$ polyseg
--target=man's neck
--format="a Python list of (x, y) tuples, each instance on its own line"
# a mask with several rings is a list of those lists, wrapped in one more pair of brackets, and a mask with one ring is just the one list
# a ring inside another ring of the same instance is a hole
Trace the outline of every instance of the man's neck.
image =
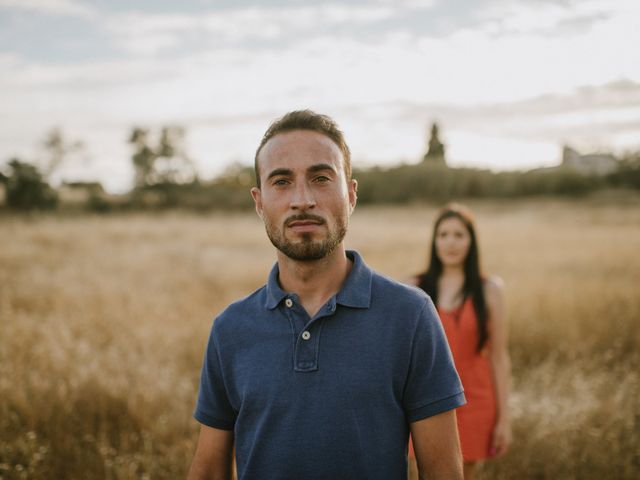
[(294, 260), (278, 251), (279, 281), (281, 288), (286, 291), (297, 294), (303, 307), (312, 318), (330, 297), (338, 292), (350, 272), (353, 262), (347, 258), (344, 245), (340, 244), (331, 254), (320, 260), (306, 262)]

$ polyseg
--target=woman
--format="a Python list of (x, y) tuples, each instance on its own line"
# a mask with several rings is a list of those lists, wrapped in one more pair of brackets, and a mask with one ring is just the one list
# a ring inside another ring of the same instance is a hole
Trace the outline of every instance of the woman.
[(427, 271), (414, 278), (412, 282), (430, 295), (440, 315), (465, 392), (468, 404), (456, 410), (464, 464), (464, 480), (473, 479), (479, 461), (504, 455), (511, 441), (511, 429), (507, 404), (510, 384), (510, 362), (507, 346), (507, 332), (502, 281), (496, 277), (485, 277), (481, 274), (478, 249), (473, 219), (470, 211), (460, 205), (450, 204), (441, 211), (435, 222), (431, 247), (431, 258)]

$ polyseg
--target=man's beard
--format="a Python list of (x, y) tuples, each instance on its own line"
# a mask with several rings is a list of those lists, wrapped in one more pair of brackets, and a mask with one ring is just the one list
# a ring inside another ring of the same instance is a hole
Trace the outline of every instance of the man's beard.
[(343, 240), (347, 230), (347, 216), (336, 218), (336, 226), (335, 230), (328, 229), (328, 233), (325, 239), (319, 240), (313, 240), (311, 233), (305, 233), (300, 236), (300, 240), (294, 243), (286, 238), (284, 232), (288, 223), (292, 221), (301, 221), (308, 220), (317, 221), (322, 224), (326, 224), (326, 221), (320, 217), (308, 214), (304, 214), (291, 217), (284, 222), (284, 226), (282, 230), (277, 229), (269, 222), (265, 220), (265, 226), (267, 234), (272, 244), (279, 250), (288, 257), (294, 260), (301, 261), (313, 261), (322, 259), (332, 253), (335, 249)]

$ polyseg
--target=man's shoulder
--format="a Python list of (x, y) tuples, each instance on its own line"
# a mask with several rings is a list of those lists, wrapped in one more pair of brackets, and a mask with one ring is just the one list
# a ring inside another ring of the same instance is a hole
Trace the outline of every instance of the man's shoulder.
[(255, 318), (259, 312), (265, 309), (266, 299), (266, 285), (263, 285), (252, 293), (229, 304), (226, 308), (219, 313), (215, 319), (216, 330), (224, 329), (229, 323), (233, 322), (235, 328), (239, 321), (248, 320)]
[(424, 307), (428, 300), (427, 294), (421, 289), (413, 285), (403, 283), (378, 272), (372, 270), (372, 294), (374, 298), (379, 298), (386, 301), (390, 301), (396, 304), (402, 304), (409, 305), (420, 308)]
[(429, 296), (421, 289), (413, 285), (403, 283), (380, 273), (374, 272), (372, 276), (371, 301), (371, 310), (372, 316), (382, 322), (385, 327), (394, 331), (399, 331), (414, 335), (418, 331), (430, 332), (439, 327), (440, 323), (436, 310)]

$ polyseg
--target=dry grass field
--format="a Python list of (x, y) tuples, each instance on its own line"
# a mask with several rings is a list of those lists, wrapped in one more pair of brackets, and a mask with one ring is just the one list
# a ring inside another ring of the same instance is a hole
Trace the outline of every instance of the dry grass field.
[[(0, 479), (183, 479), (195, 446), (197, 426), (192, 417), (202, 354), (213, 316), (229, 302), (262, 285), (275, 256), (258, 219), (254, 214), (193, 214), (176, 212), (158, 215), (0, 217)], [(506, 281), (515, 389), (511, 401), (515, 440), (507, 457), (483, 466), (480, 479), (638, 479), (640, 470), (640, 196), (590, 198), (582, 201), (537, 200), (475, 203), (484, 265)], [(434, 207), (357, 208), (347, 240), (348, 246), (360, 250), (371, 267), (402, 280), (425, 266)]]

